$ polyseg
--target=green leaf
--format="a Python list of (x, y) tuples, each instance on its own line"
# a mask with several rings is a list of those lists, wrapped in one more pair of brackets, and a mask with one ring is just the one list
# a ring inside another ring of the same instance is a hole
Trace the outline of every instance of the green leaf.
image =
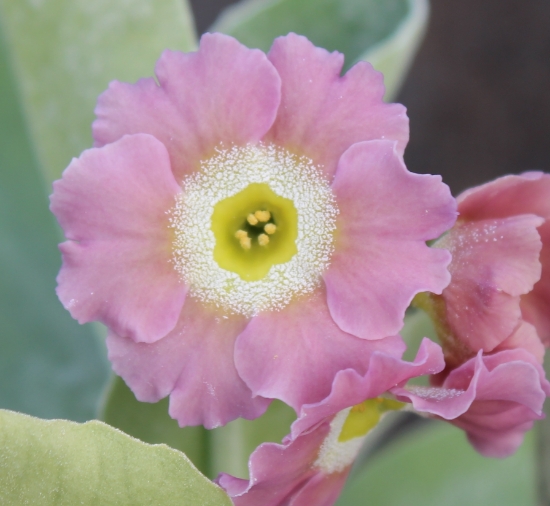
[(374, 67), (384, 73), (388, 97), (395, 96), (422, 38), (428, 17), (428, 0), (245, 0), (225, 10), (212, 27), (211, 31), (220, 31), (234, 36), (247, 46), (268, 50), (275, 37), (293, 32), (305, 35), (315, 44), (331, 51), (338, 50), (346, 56), (346, 69), (359, 60), (369, 60)]
[(168, 398), (154, 404), (137, 402), (134, 395), (121, 379), (116, 377), (108, 392), (100, 418), (109, 424), (147, 443), (164, 443), (176, 449), (183, 451), (204, 474), (213, 478), (223, 471), (246, 479), (248, 472), (247, 464), (250, 453), (260, 444), (267, 441), (280, 442), (289, 432), (290, 426), (296, 417), (292, 409), (279, 401), (273, 401), (265, 414), (256, 420), (236, 420), (223, 427), (208, 431), (202, 427), (191, 427), (179, 428), (177, 422), (168, 416)]
[(0, 503), (6, 506), (28, 504), (44, 506), (104, 505), (131, 506), (151, 505), (204, 506), (231, 506), (231, 501), (224, 491), (201, 475), (183, 454), (163, 445), (151, 446), (136, 440), (98, 421), (89, 422), (82, 425), (62, 420), (46, 421), (6, 411), (0, 411)]
[(106, 396), (105, 403), (99, 416), (105, 422), (142, 441), (154, 444), (164, 443), (171, 447), (184, 452), (201, 472), (212, 477), (217, 476), (209, 472), (209, 439), (208, 431), (201, 426), (180, 428), (177, 422), (168, 416), (168, 397), (157, 403), (145, 403), (137, 401), (133, 393), (119, 376), (114, 376)]
[(528, 433), (524, 444), (514, 456), (502, 460), (485, 458), (476, 453), (467, 442), (463, 432), (447, 423), (433, 421), (414, 431), (409, 432), (406, 436), (399, 437), (348, 482), (336, 506), (464, 506), (485, 506), (489, 505), (510, 506), (535, 506), (534, 481), (534, 452), (533, 435)]
[(186, 0), (0, 0), (0, 19), (20, 87), (21, 96), (31, 137), (47, 180), (57, 179), (71, 159), (92, 144), (90, 126), (97, 97), (113, 79), (133, 81), (153, 74), (154, 63), (165, 48), (188, 50), (195, 46), (194, 30), (189, 7)]
[(0, 328), (0, 406), (43, 417), (61, 417), (82, 421), (94, 417), (98, 399), (108, 377), (108, 367), (103, 344), (89, 326), (80, 326), (61, 305), (55, 293), (55, 280), (60, 264), (60, 256), (57, 247), (59, 236), (54, 219), (49, 210), (39, 166), (28, 137), (18, 99), (16, 84), (0, 28)]

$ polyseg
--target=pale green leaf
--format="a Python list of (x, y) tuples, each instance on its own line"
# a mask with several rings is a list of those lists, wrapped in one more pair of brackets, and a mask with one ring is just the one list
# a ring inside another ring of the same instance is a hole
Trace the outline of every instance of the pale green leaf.
[(203, 476), (182, 453), (162, 445), (147, 445), (103, 423), (94, 421), (82, 424), (60, 420), (46, 421), (7, 411), (0, 411), (0, 503), (4, 506), (17, 506), (28, 504), (40, 506), (108, 505), (125, 506), (159, 505), (166, 506), (231, 506), (231, 501), (224, 491)]
[(137, 402), (134, 395), (121, 379), (117, 377), (113, 382), (104, 403), (100, 418), (109, 424), (147, 443), (164, 443), (185, 453), (202, 472), (213, 479), (221, 471), (245, 478), (248, 472), (247, 467), (249, 456), (258, 445), (266, 441), (279, 442), (289, 433), (291, 423), (295, 418), (294, 410), (279, 401), (273, 401), (267, 411), (262, 417), (252, 420), (237, 419), (223, 427), (212, 430), (207, 430), (201, 427), (191, 427), (179, 428), (177, 422), (168, 416), (168, 398), (154, 404)]
[(40, 162), (48, 181), (56, 179), (74, 156), (92, 145), (90, 126), (97, 97), (113, 79), (133, 82), (139, 78), (153, 75), (154, 64), (164, 49), (191, 50), (195, 45), (194, 30), (190, 10), (185, 0), (0, 0), (0, 19), (18, 80), (27, 123)]
[(348, 482), (336, 506), (485, 506), (491, 505), (508, 506), (535, 506), (535, 479), (533, 434), (527, 434), (526, 441), (514, 456), (504, 459), (488, 459), (477, 454), (467, 442), (463, 432), (447, 423), (432, 421), (402, 437), (398, 437)]
[(119, 376), (114, 376), (107, 392), (104, 404), (99, 415), (100, 419), (130, 435), (145, 442), (155, 444), (164, 443), (171, 447), (184, 452), (201, 472), (210, 476), (215, 477), (209, 470), (209, 432), (201, 426), (180, 428), (177, 422), (168, 416), (168, 397), (157, 403), (145, 403), (137, 401), (133, 393)]
[(384, 73), (388, 97), (395, 96), (413, 57), (422, 38), (428, 17), (428, 0), (244, 0), (223, 12), (211, 29), (232, 35), (248, 46), (268, 50), (275, 37), (293, 32), (305, 35), (315, 44), (331, 51), (337, 50), (345, 54), (347, 68), (359, 60), (367, 60)]

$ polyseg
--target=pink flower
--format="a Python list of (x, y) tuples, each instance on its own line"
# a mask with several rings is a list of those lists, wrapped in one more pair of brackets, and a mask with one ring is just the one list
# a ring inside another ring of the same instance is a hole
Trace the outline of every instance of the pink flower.
[(480, 454), (491, 457), (505, 457), (515, 452), (523, 440), (524, 433), (532, 428), (534, 420), (543, 418), (542, 408), (546, 396), (550, 395), (550, 384), (545, 378), (544, 371), (533, 355), (521, 348), (511, 350), (506, 350), (490, 355), (483, 355), (481, 351), (477, 355), (449, 373), (441, 387), (396, 387), (390, 391), (401, 400), (411, 402), (417, 411), (430, 413), (447, 420), (466, 431), (469, 440)]
[[(460, 217), (455, 226), (434, 246), (449, 249), (454, 257), (449, 268), (453, 279), (441, 296), (430, 296), (424, 303), (437, 321), (448, 360), (454, 367), (473, 356), (481, 349), (486, 352), (520, 346), (529, 350), (542, 361), (544, 348), (536, 334), (546, 343), (550, 343), (550, 223), (545, 221), (550, 215), (550, 176), (539, 173), (528, 173), (518, 176), (507, 176), (465, 192), (457, 198)], [(536, 329), (525, 321), (535, 325)]]
[(114, 370), (125, 379), (140, 401), (154, 402), (170, 394), (170, 414), (183, 425), (217, 426), (237, 417), (253, 418), (262, 414), (271, 398), (279, 398), (297, 409), (303, 404), (319, 401), (328, 395), (336, 372), (349, 367), (364, 374), (373, 351), (400, 352), (398, 333), (409, 301), (419, 291), (441, 292), (448, 282), (449, 252), (425, 245), (453, 225), (456, 204), (438, 176), (409, 174), (401, 159), (408, 135), (408, 123), (403, 106), (383, 103), (382, 76), (362, 62), (340, 77), (344, 56), (314, 47), (307, 39), (293, 34), (277, 39), (268, 55), (245, 47), (229, 36), (206, 34), (197, 53), (164, 52), (156, 67), (157, 80), (143, 79), (134, 84), (115, 82), (99, 98), (93, 130), (96, 147), (75, 158), (55, 185), (51, 206), (69, 240), (61, 245), (63, 264), (58, 280), (58, 296), (79, 323), (100, 320), (110, 329), (107, 344)]
[(528, 173), (518, 176), (507, 176), (465, 192), (457, 198), (460, 217), (455, 226), (433, 245), (450, 250), (453, 257), (449, 269), (452, 276), (451, 282), (441, 295), (425, 294), (417, 297), (418, 305), (426, 310), (433, 319), (445, 352), (446, 368), (440, 375), (431, 378), (433, 389), (393, 390), (404, 400), (409, 399), (417, 409), (448, 420), (465, 430), (470, 441), (477, 450), (487, 456), (504, 457), (515, 451), (536, 419), (542, 418), (542, 405), (550, 390), (541, 365), (545, 350), (541, 338), (546, 343), (550, 342), (550, 222), (545, 221), (550, 215), (550, 176), (539, 173)]
[[(466, 191), (458, 199), (461, 218), (468, 221), (475, 220), (530, 221), (530, 227), (526, 226), (524, 241), (530, 243), (525, 249), (532, 248), (531, 253), (523, 261), (523, 267), (518, 266), (519, 260), (511, 267), (518, 277), (522, 276), (524, 285), (521, 295), (520, 305), (522, 318), (534, 325), (542, 341), (546, 346), (550, 346), (550, 176), (536, 171), (503, 177), (481, 186)], [(539, 242), (535, 240), (533, 230), (537, 221), (532, 215), (539, 217), (537, 229), (542, 245), (540, 252), (540, 263), (543, 269), (531, 259), (540, 246)], [(531, 283), (535, 283), (533, 289), (529, 288)]]
[(437, 345), (426, 339), (422, 343), (414, 363), (405, 362), (395, 357), (375, 352), (371, 357), (367, 373), (363, 376), (350, 369), (337, 372), (330, 395), (319, 403), (307, 405), (302, 408), (300, 417), (292, 426), (290, 435), (285, 438), (282, 445), (271, 443), (263, 443), (252, 454), (249, 461), (250, 480), (241, 479), (222, 473), (217, 481), (228, 492), (236, 506), (278, 506), (282, 505), (301, 506), (330, 506), (335, 502), (344, 484), (350, 469), (365, 439), (385, 412), (402, 408), (401, 404), (388, 397), (379, 397), (393, 386), (404, 384), (409, 378), (439, 371), (444, 365), (441, 350)]

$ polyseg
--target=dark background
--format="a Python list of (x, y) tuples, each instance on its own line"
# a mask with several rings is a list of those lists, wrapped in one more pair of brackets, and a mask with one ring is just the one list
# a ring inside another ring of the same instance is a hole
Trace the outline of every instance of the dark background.
[[(426, 37), (397, 100), (407, 106), (411, 123), (411, 140), (405, 155), (408, 168), (414, 172), (441, 174), (454, 193), (504, 174), (536, 169), (550, 171), (550, 0), (431, 0), (431, 18)], [(199, 33), (205, 31), (224, 7), (236, 2), (229, 0), (191, 0)]]

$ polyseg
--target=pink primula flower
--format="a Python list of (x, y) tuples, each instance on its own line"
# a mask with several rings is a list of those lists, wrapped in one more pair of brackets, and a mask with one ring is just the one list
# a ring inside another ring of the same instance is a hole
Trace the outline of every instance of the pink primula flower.
[(362, 375), (351, 369), (338, 372), (334, 380), (330, 395), (320, 402), (304, 406), (299, 417), (292, 426), (290, 435), (284, 439), (283, 444), (265, 443), (259, 446), (250, 457), (249, 468), (250, 480), (239, 479), (227, 474), (221, 474), (217, 481), (228, 493), (236, 506), (312, 506), (329, 506), (335, 503), (348, 475), (350, 469), (365, 439), (385, 412), (401, 408), (402, 404), (388, 397), (381, 397), (389, 388), (404, 384), (410, 378), (439, 371), (444, 365), (442, 352), (438, 345), (426, 339), (422, 343), (414, 363), (405, 362), (395, 357), (376, 352), (371, 356), (367, 373)]
[(485, 456), (505, 457), (515, 451), (536, 419), (542, 418), (543, 403), (550, 390), (541, 365), (550, 336), (550, 222), (546, 221), (550, 216), (550, 177), (541, 173), (528, 173), (518, 176), (508, 176), (466, 191), (457, 198), (460, 218), (452, 229), (433, 245), (450, 250), (453, 257), (449, 269), (452, 276), (451, 282), (441, 295), (422, 294), (414, 301), (427, 311), (433, 319), (445, 353), (446, 367), (443, 373), (431, 378), (432, 388), (393, 391), (412, 402), (417, 409), (448, 420), (465, 430), (473, 446)]
[(419, 412), (425, 412), (447, 420), (466, 431), (468, 438), (477, 451), (486, 456), (493, 457), (506, 457), (515, 452), (522, 442), (525, 432), (531, 429), (534, 421), (544, 417), (542, 410), (545, 398), (550, 394), (550, 384), (545, 378), (544, 370), (532, 354), (519, 348), (499, 352), (489, 355), (483, 355), (481, 351), (477, 355), (449, 373), (440, 387), (396, 387), (390, 391), (401, 400), (411, 402)]
[(170, 394), (170, 414), (182, 425), (218, 426), (240, 416), (253, 419), (265, 410), (270, 398), (280, 398), (298, 410), (302, 404), (320, 401), (329, 394), (335, 373), (349, 367), (364, 375), (373, 352), (399, 350), (399, 332), (406, 307), (418, 291), (440, 293), (449, 281), (449, 252), (425, 245), (451, 227), (456, 215), (455, 202), (439, 176), (410, 174), (401, 160), (408, 137), (408, 122), (402, 105), (384, 103), (382, 76), (367, 63), (359, 63), (341, 77), (343, 56), (314, 47), (307, 39), (293, 34), (276, 39), (268, 55), (245, 47), (229, 36), (206, 34), (196, 54), (165, 51), (156, 66), (156, 77), (130, 84), (115, 82), (99, 98), (93, 130), (96, 147), (75, 158), (55, 185), (51, 206), (69, 240), (61, 245), (63, 265), (58, 278), (58, 296), (78, 322), (100, 320), (110, 329), (107, 344), (114, 370), (123, 377), (140, 401), (154, 402)]
[(545, 221), (550, 215), (550, 176), (539, 173), (528, 173), (518, 176), (507, 176), (465, 192), (457, 198), (460, 217), (455, 226), (433, 246), (451, 250), (453, 259), (449, 268), (453, 278), (441, 296), (430, 296), (421, 303), (439, 323), (439, 329), (448, 360), (455, 366), (474, 356), (479, 349), (488, 352), (519, 346), (529, 350), (541, 361), (544, 354), (543, 342), (550, 344), (550, 222)]
[[(503, 249), (510, 247), (512, 252), (506, 254), (516, 256), (516, 260), (509, 263), (509, 269), (517, 279), (515, 283), (515, 290), (511, 289), (508, 293), (520, 296), (521, 318), (534, 325), (542, 341), (547, 347), (550, 343), (550, 175), (537, 172), (529, 172), (519, 175), (510, 175), (466, 191), (458, 197), (461, 219), (470, 222), (494, 221), (498, 223), (510, 223), (518, 227), (523, 221), (524, 229), (522, 238), (523, 246), (518, 239), (513, 245), (507, 242), (502, 245)], [(514, 315), (518, 316), (518, 310), (512, 310)]]

